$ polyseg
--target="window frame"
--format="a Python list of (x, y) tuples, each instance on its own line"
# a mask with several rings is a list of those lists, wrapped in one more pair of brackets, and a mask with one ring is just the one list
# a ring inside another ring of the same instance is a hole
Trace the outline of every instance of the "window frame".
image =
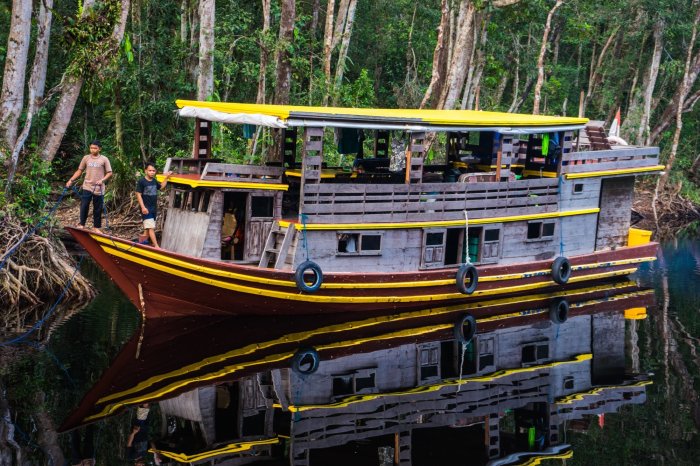
[[(338, 230), (336, 233), (336, 256), (346, 257), (365, 256), (381, 256), (383, 252), (383, 239), (384, 233), (381, 231), (369, 231), (347, 230)], [(356, 236), (356, 252), (343, 252), (339, 250), (339, 247), (341, 239), (341, 235), (349, 235)], [(362, 250), (363, 236), (379, 236), (379, 250)]]
[[(552, 241), (555, 239), (557, 231), (557, 224), (556, 220), (534, 220), (527, 222), (526, 235), (525, 242), (533, 242)], [(539, 224), (540, 224), (539, 229), (539, 236), (535, 238), (528, 238), (530, 227), (530, 225)], [(543, 236), (544, 224), (553, 225), (553, 230), (551, 236)]]

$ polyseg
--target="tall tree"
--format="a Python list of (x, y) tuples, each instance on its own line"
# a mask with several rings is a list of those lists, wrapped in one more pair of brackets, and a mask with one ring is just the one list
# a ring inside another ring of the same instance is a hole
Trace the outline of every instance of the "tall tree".
[(201, 101), (207, 100), (213, 95), (214, 89), (214, 48), (215, 36), (214, 32), (215, 18), (215, 0), (200, 0), (199, 7), (199, 66), (198, 64), (199, 73), (197, 79), (197, 99)]
[(349, 46), (354, 22), (357, 0), (350, 0), (348, 6), (347, 12), (345, 16), (345, 23), (340, 44), (340, 48), (337, 61), (333, 97), (333, 101), (334, 105), (337, 105), (339, 94), (339, 90), (342, 83)]
[(269, 56), (269, 51), (267, 47), (267, 34), (269, 33), (270, 25), (270, 18), (271, 0), (262, 0), (262, 5), (263, 25), (261, 33), (260, 48), (260, 68), (258, 80), (258, 86), (256, 99), (256, 103), (260, 104), (264, 104), (266, 100), (266, 72)]
[(544, 82), (544, 63), (545, 55), (549, 41), (548, 39), (551, 29), (552, 18), (556, 11), (563, 4), (564, 0), (556, 0), (554, 6), (549, 10), (545, 24), (540, 50), (537, 62), (537, 79), (534, 92), (533, 114), (538, 115), (540, 112), (541, 92)]
[(282, 4), (279, 31), (276, 59), (276, 85), (274, 99), (274, 104), (288, 104), (289, 102), (291, 79), (291, 52), (294, 35), (294, 28), (296, 17), (296, 9), (295, 0), (282, 0)]
[[(53, 114), (51, 121), (39, 148), (39, 153), (43, 159), (50, 162), (55, 156), (69, 123), (85, 79), (87, 71), (75, 62), (64, 71), (60, 86), (61, 95)], [(92, 57), (98, 63), (103, 64), (113, 57), (119, 46), (123, 37), (130, 7), (130, 0), (109, 0), (119, 7), (118, 13), (112, 27), (112, 33), (104, 37), (99, 37), (97, 43), (91, 43), (91, 54), (96, 53), (101, 55)], [(81, 17), (81, 21), (86, 21), (90, 16), (95, 4), (95, 0), (84, 0)], [(78, 44), (77, 47), (87, 47), (87, 44)]]
[(32, 7), (32, 0), (13, 0), (10, 29), (5, 60), (2, 89), (0, 96), (0, 155), (9, 153), (14, 146), (19, 126), (19, 118), (24, 105), (25, 76), (30, 42)]
[(24, 126), (14, 145), (9, 162), (6, 189), (6, 193), (9, 195), (15, 172), (19, 161), (19, 157), (31, 129), (34, 117), (42, 105), (44, 95), (48, 62), (49, 48), (52, 19), (53, 0), (43, 0), (40, 4), (37, 25), (37, 33), (34, 60), (28, 86), (28, 102)]

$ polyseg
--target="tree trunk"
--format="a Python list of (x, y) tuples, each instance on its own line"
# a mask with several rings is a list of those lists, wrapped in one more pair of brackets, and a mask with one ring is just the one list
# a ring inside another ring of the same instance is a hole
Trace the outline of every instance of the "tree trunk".
[(534, 92), (533, 114), (538, 115), (540, 112), (541, 92), (544, 82), (544, 60), (548, 42), (548, 38), (551, 28), (552, 17), (558, 8), (562, 5), (564, 0), (556, 0), (556, 3), (548, 13), (545, 25), (539, 54), (537, 64), (537, 79)]
[(181, 0), (180, 15), (180, 41), (183, 45), (187, 43), (188, 33), (188, 14), (189, 9), (188, 0)]
[(27, 60), (30, 43), (32, 7), (32, 2), (28, 0), (13, 0), (10, 27), (6, 52), (4, 72), (0, 97), (0, 155), (4, 157), (15, 145), (19, 124), (19, 120), (24, 104), (24, 94)]
[(201, 101), (208, 100), (213, 95), (214, 89), (214, 50), (215, 0), (200, 0), (199, 7), (200, 28), (199, 33), (199, 72), (197, 82), (197, 99)]
[[(650, 143), (656, 144), (660, 138), (662, 133), (668, 128), (675, 117), (679, 101), (683, 102), (684, 113), (691, 110), (695, 103), (695, 100), (689, 100), (686, 93), (685, 99), (681, 99), (682, 95), (680, 84), (672, 98), (664, 110), (661, 116), (657, 119), (657, 123), (651, 132), (649, 138)], [(693, 57), (688, 75), (689, 87), (688, 92), (697, 80), (700, 73), (700, 52)]]
[(278, 40), (276, 63), (276, 85), (274, 99), (274, 104), (288, 104), (290, 91), (291, 79), (291, 63), (288, 49), (293, 41), (293, 33), (296, 16), (295, 7), (295, 0), (282, 0), (281, 10), (280, 25)]
[(262, 39), (260, 43), (260, 66), (256, 104), (264, 104), (266, 100), (266, 71), (268, 64), (269, 53), (266, 40), (270, 27), (270, 22), (271, 0), (262, 0), (263, 18)]
[(662, 193), (674, 164), (678, 148), (681, 133), (683, 125), (682, 119), (684, 102), (691, 88), (690, 75), (691, 64), (693, 57), (693, 51), (697, 35), (698, 24), (700, 21), (700, 7), (696, 13), (692, 29), (691, 38), (688, 45), (683, 78), (679, 88), (680, 92), (676, 112), (676, 127), (674, 133), (671, 149), (664, 172), (659, 178), (656, 191)]
[(36, 49), (30, 78), (28, 86), (28, 107), (24, 126), (14, 145), (9, 163), (6, 190), (6, 194), (9, 195), (13, 178), (19, 162), (19, 156), (31, 129), (33, 118), (41, 107), (45, 89), (49, 47), (52, 18), (53, 0), (45, 0), (40, 3), (37, 27)]
[(331, 78), (331, 62), (332, 52), (333, 32), (334, 18), (335, 0), (328, 0), (327, 4), (324, 34), (323, 61), (323, 67), (325, 79), (325, 88), (323, 102), (324, 106), (328, 104)]
[(351, 0), (340, 0), (337, 16), (335, 22), (333, 35), (332, 37), (331, 50), (335, 50), (338, 46), (340, 44), (347, 21), (347, 18)]
[(470, 65), (468, 58), (474, 45), (473, 40), (472, 28), (474, 24), (475, 7), (472, 0), (461, 0), (459, 13), (456, 27), (455, 42), (453, 48), (452, 58), (447, 69), (447, 74), (444, 87), (439, 100), (437, 108), (442, 109), (453, 109), (466, 78), (467, 69)]
[(648, 73), (645, 78), (644, 87), (643, 108), (635, 141), (636, 145), (644, 145), (648, 139), (649, 131), (649, 124), (651, 109), (653, 93), (657, 78), (663, 49), (663, 41), (664, 23), (660, 19), (655, 22), (653, 29), (654, 45), (654, 50)]
[[(84, 79), (82, 75), (77, 76), (64, 73), (62, 81), (60, 85), (62, 92), (48, 128), (39, 148), (39, 152), (43, 160), (50, 162), (53, 160), (70, 121), (73, 111), (81, 90)], [(120, 16), (115, 25), (110, 39), (114, 47), (118, 47), (122, 40), (130, 6), (130, 0), (122, 0)], [(94, 0), (84, 0), (83, 5), (83, 16), (94, 4)]]
[(583, 106), (584, 113), (591, 98), (600, 79), (600, 71), (605, 56), (608, 50), (619, 30), (619, 26), (616, 26), (608, 38), (601, 51), (595, 63), (592, 59), (587, 92), (584, 99)]
[(479, 15), (479, 20), (474, 22), (481, 25), (478, 30), (475, 26), (474, 44), (478, 43), (478, 47), (474, 45), (472, 55), (475, 64), (470, 69), (465, 87), (465, 91), (462, 100), (461, 109), (474, 109), (475, 102), (477, 91), (480, 87), (480, 83), (484, 69), (486, 60), (485, 55), (487, 44), (488, 26), (490, 19), (490, 14)]
[(356, 8), (357, 0), (350, 0), (346, 17), (346, 23), (342, 37), (336, 70), (334, 90), (333, 94), (334, 98), (334, 105), (337, 105), (339, 96), (340, 86), (341, 88), (345, 67), (345, 63), (352, 33)]
[(433, 56), (431, 80), (419, 108), (425, 108), (429, 103), (434, 93), (439, 94), (441, 90), (447, 61), (447, 51), (446, 40), (450, 33), (450, 25), (451, 9), (449, 0), (442, 0), (441, 7), (441, 20), (437, 32), (437, 41)]

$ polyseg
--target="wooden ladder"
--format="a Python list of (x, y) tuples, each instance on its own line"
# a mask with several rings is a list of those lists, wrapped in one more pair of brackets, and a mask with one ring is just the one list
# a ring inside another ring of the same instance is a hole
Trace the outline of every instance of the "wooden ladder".
[(275, 221), (272, 226), (267, 238), (265, 246), (259, 262), (259, 267), (280, 269), (291, 268), (297, 243), (296, 227), (291, 226), (291, 228), (280, 226), (279, 221)]

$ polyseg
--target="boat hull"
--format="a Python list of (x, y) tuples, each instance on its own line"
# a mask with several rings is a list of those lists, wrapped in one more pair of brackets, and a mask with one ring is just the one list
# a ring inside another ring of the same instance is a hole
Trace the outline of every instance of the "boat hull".
[(566, 285), (559, 285), (552, 278), (550, 261), (536, 261), (518, 264), (478, 266), (479, 283), (475, 292), (466, 296), (457, 290), (455, 276), (458, 268), (398, 273), (336, 273), (323, 271), (323, 286), (313, 294), (298, 291), (292, 270), (279, 270), (199, 259), (84, 230), (68, 228), (70, 232), (147, 318), (195, 315), (301, 315), (344, 312), (381, 313), (440, 306), (475, 304), (475, 315), (491, 315), (488, 306), (478, 307), (480, 301), (525, 296), (535, 293), (564, 291), (588, 282), (611, 280), (631, 274), (643, 263), (655, 260), (657, 242), (569, 257), (572, 268), (571, 277)]

